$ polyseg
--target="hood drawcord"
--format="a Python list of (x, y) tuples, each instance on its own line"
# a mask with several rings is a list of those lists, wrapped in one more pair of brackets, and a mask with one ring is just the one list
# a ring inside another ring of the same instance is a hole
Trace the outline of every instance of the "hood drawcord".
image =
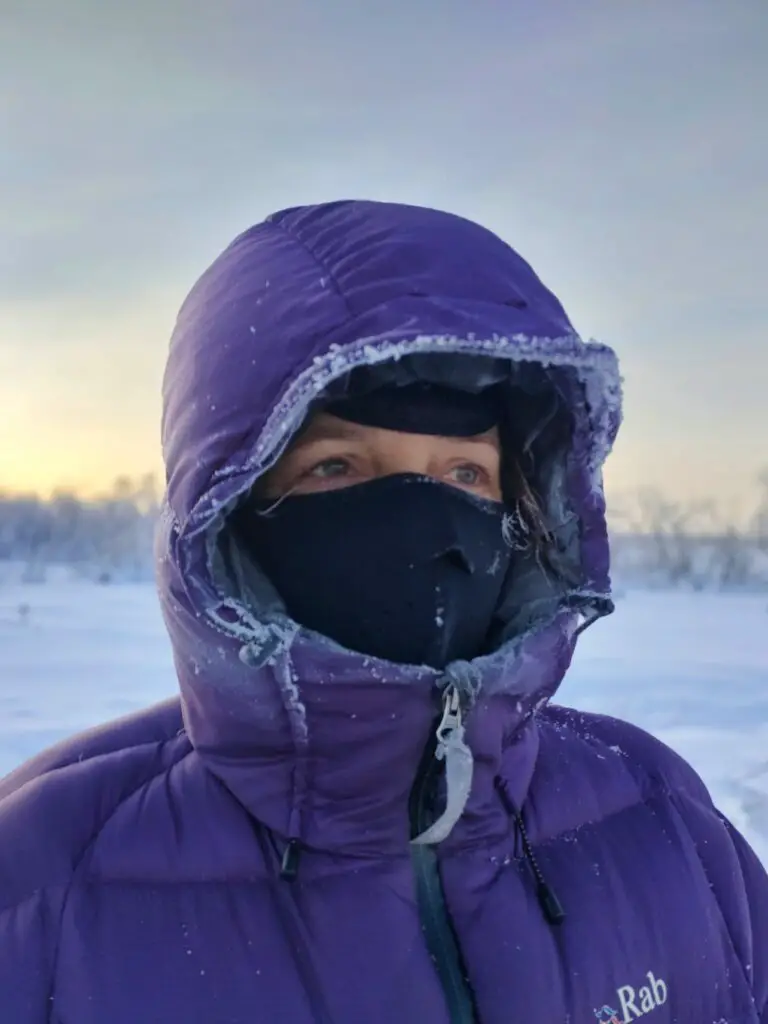
[(505, 808), (510, 816), (514, 819), (520, 834), (524, 854), (536, 882), (537, 898), (544, 917), (551, 926), (559, 926), (565, 921), (566, 915), (561, 903), (555, 892), (546, 880), (534, 853), (521, 812), (512, 800), (510, 796), (505, 782), (497, 777), (496, 786)]
[[(307, 926), (297, 901), (297, 892), (290, 886), (277, 884), (270, 886), (281, 928), (290, 949), (303, 986), (308, 995), (313, 1024), (334, 1024), (334, 1018), (327, 1004), (325, 990), (311, 952), (313, 945)], [(279, 877), (290, 882), (297, 878), (299, 856), (303, 848), (299, 839), (289, 839), (281, 857), (278, 843), (273, 831), (262, 824), (255, 822), (256, 834), (265, 864), (280, 864)]]

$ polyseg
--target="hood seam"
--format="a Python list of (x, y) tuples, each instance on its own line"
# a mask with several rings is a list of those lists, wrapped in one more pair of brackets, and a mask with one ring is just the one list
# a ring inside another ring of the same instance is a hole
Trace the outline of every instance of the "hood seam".
[(343, 302), (349, 318), (353, 318), (356, 314), (351, 308), (347, 297), (342, 289), (334, 270), (327, 265), (315, 252), (296, 229), (292, 227), (283, 220), (268, 222), (274, 227), (280, 230), (293, 241), (296, 246), (302, 249), (309, 258), (314, 262), (324, 275), (333, 285), (338, 296)]

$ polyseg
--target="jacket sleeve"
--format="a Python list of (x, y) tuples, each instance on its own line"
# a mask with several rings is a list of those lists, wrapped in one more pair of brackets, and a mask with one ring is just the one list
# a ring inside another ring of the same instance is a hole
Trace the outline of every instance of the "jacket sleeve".
[(768, 874), (754, 852), (741, 835), (727, 820), (723, 819), (739, 859), (745, 892), (752, 937), (751, 953), (754, 978), (754, 991), (758, 1010), (761, 1014), (761, 1024), (768, 1024)]
[(768, 1024), (768, 874), (756, 855), (744, 838), (732, 824), (714, 808), (704, 787), (697, 778), (694, 792), (688, 789), (676, 792), (675, 798), (688, 830), (696, 844), (699, 856), (717, 900), (743, 970), (749, 982), (761, 1024)]
[(47, 1024), (55, 1018), (54, 987), (59, 938), (63, 910), (79, 859), (95, 831), (94, 823), (102, 809), (93, 796), (93, 787), (87, 784), (88, 762), (38, 770), (41, 763), (46, 768), (42, 758), (28, 764), (0, 782), (0, 1022), (11, 1024)]
[[(19, 1024), (48, 1024), (51, 1012), (52, 981), (58, 918), (63, 894), (41, 890), (20, 901), (0, 909), (0, 1004), (2, 1020)], [(0, 878), (0, 901), (6, 898), (4, 879)]]
[(72, 809), (59, 793), (46, 784), (44, 777), (14, 787), (7, 779), (0, 793), (0, 1020), (5, 1024), (47, 1024), (51, 1017), (51, 1002), (57, 940), (62, 909), (71, 878), (70, 859), (61, 848), (67, 825), (73, 818)]
[(189, 749), (187, 740), (181, 737), (173, 749), (167, 742), (179, 732), (180, 716), (177, 700), (74, 737), (36, 757), (0, 781), (0, 1024), (48, 1024), (55, 1015), (55, 984), (61, 923), (70, 890), (84, 856), (96, 840), (103, 825), (126, 798)]

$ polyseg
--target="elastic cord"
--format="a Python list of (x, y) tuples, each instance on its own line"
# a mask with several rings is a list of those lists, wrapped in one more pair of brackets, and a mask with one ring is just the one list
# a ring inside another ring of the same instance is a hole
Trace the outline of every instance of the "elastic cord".
[(500, 779), (496, 779), (496, 786), (506, 810), (514, 820), (518, 828), (525, 857), (536, 882), (537, 899), (546, 920), (552, 926), (559, 926), (564, 922), (566, 915), (561, 903), (554, 890), (546, 880), (534, 853), (521, 813), (510, 797), (505, 782)]

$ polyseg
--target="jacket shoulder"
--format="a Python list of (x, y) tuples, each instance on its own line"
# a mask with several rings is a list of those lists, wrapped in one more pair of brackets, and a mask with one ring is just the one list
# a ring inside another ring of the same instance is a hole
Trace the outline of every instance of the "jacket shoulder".
[(80, 859), (108, 820), (131, 794), (153, 777), (163, 773), (188, 754), (192, 747), (183, 731), (179, 700), (172, 700), (74, 736), (36, 756), (0, 782), (0, 910), (17, 904), (42, 888), (68, 885)]
[(679, 792), (708, 806), (712, 806), (710, 795), (702, 779), (688, 762), (662, 741), (641, 728), (626, 721), (606, 715), (585, 712), (552, 704), (542, 713), (540, 721), (544, 740), (549, 750), (561, 745), (564, 739), (570, 748), (569, 759), (580, 755), (580, 759), (603, 763), (617, 759), (622, 768), (622, 772), (633, 780), (639, 799), (662, 791)]
[[(562, 816), (570, 816), (568, 826), (575, 829), (641, 803), (663, 802), (698, 857), (760, 1012), (768, 1015), (768, 875), (746, 840), (714, 805), (705, 784), (693, 768), (666, 744), (639, 728), (621, 720), (552, 705), (539, 714), (540, 754), (532, 786), (534, 810), (543, 808), (544, 839), (563, 832)], [(569, 799), (561, 802), (556, 814), (545, 796), (546, 792), (568, 793)], [(552, 830), (552, 822), (559, 814), (561, 827)]]
[(669, 800), (673, 794), (685, 794), (687, 798), (714, 812), (707, 789), (692, 767), (666, 745), (640, 728), (614, 718), (552, 705), (537, 714), (539, 752), (526, 801), (526, 813), (541, 841), (546, 841), (590, 825), (596, 825), (608, 818), (653, 800)]

